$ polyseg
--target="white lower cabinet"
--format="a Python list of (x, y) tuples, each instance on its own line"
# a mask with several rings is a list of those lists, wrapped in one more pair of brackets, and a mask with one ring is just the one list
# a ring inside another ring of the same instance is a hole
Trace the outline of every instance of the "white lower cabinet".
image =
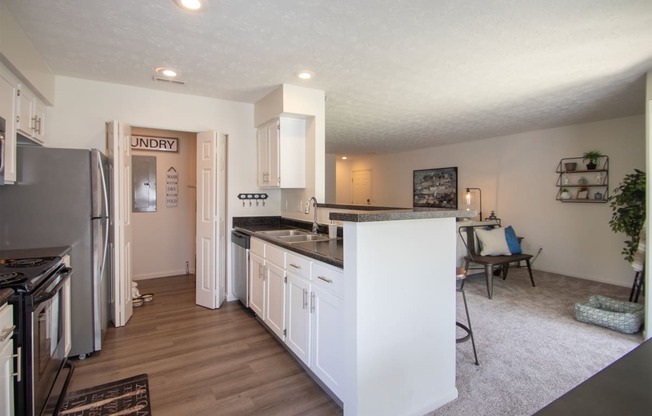
[(344, 309), (344, 300), (314, 285), (311, 294), (311, 308), (312, 312), (311, 323), (312, 334), (311, 341), (311, 353), (312, 361), (310, 368), (321, 381), (334, 393), (341, 398), (344, 369), (343, 315)]
[(266, 306), (266, 313), (263, 320), (268, 326), (279, 338), (284, 339), (285, 319), (285, 271), (271, 262), (267, 261), (266, 266), (266, 274), (267, 296), (265, 304)]
[(13, 307), (6, 303), (0, 310), (0, 415), (14, 416), (14, 367), (13, 344)]
[(287, 333), (285, 341), (290, 350), (305, 364), (310, 368), (311, 362), (311, 353), (310, 349), (311, 331), (311, 318), (309, 306), (309, 302), (311, 286), (309, 282), (288, 272), (287, 280), (286, 297), (286, 321)]
[(265, 309), (265, 305), (264, 303), (266, 295), (265, 274), (264, 268), (265, 266), (265, 260), (258, 255), (250, 251), (249, 278), (249, 299), (250, 307), (261, 319), (265, 319), (264, 313)]
[(252, 238), (250, 257), (250, 307), (273, 333), (277, 335), (295, 355), (300, 360), (336, 395), (341, 398), (344, 373), (344, 351), (343, 332), (344, 310), (343, 273), (340, 269), (281, 248)]

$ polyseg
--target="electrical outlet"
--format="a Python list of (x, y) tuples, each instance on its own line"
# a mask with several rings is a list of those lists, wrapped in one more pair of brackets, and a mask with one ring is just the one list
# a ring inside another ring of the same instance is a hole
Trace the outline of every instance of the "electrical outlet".
[(285, 203), (285, 209), (287, 212), (288, 208), (288, 201), (286, 198)]
[(297, 212), (301, 212), (302, 211), (302, 207), (303, 205), (302, 201), (299, 201), (296, 208)]
[(308, 200), (305, 205), (304, 213), (307, 214), (311, 213), (310, 212), (310, 203)]

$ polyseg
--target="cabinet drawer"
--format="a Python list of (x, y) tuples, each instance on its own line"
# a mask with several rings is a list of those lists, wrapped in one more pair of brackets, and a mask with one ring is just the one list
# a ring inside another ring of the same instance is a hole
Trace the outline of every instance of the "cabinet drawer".
[(262, 258), (265, 258), (265, 243), (261, 240), (255, 238), (251, 238), (250, 243), (250, 252), (257, 255)]
[(287, 251), (286, 259), (287, 263), (287, 271), (297, 276), (302, 277), (306, 279), (310, 279), (311, 267), (312, 262), (306, 258)]
[(265, 253), (265, 259), (269, 262), (274, 264), (282, 269), (285, 269), (285, 254), (286, 254), (284, 250), (274, 245), (266, 244)]
[(312, 283), (340, 297), (344, 297), (344, 291), (343, 270), (328, 266), (322, 263), (314, 262), (312, 266)]

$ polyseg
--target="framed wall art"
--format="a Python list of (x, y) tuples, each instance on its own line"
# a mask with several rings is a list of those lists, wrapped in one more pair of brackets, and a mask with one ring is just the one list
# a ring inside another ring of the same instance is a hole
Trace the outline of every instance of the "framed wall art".
[(419, 170), (413, 170), (413, 207), (441, 208), (454, 209), (458, 209), (457, 184), (457, 167), (450, 167), (446, 168), (442, 168)]

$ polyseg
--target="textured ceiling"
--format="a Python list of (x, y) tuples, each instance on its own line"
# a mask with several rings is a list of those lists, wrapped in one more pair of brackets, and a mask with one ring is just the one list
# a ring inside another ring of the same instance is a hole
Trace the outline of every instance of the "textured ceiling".
[[(56, 74), (253, 103), (284, 82), (326, 91), (326, 152), (344, 154), (385, 153), (479, 139), (532, 130), (644, 113), (645, 89), (644, 74), (652, 68), (652, 1), (648, 0), (352, 0), (210, 0), (204, 12), (190, 13), (180, 11), (171, 0), (2, 0)], [(177, 67), (185, 86), (157, 83), (152, 80), (153, 69), (162, 66)], [(317, 75), (310, 81), (297, 80), (296, 73), (307, 68)]]

